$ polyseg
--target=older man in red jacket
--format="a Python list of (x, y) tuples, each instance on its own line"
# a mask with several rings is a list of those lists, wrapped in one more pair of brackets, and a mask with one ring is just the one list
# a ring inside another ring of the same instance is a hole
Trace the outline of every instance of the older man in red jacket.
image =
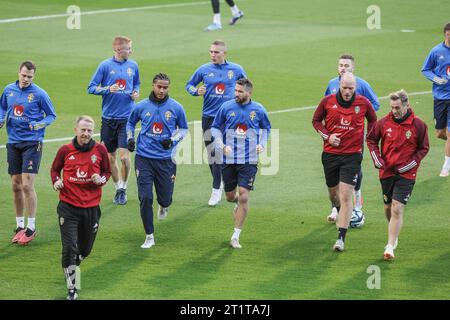
[(403, 90), (390, 94), (390, 100), (391, 112), (379, 121), (367, 137), (366, 141), (375, 166), (379, 170), (379, 174), (385, 206), (385, 215), (389, 222), (388, 233), (388, 243), (385, 248), (384, 255), (385, 260), (394, 260), (394, 251), (398, 243), (398, 238), (403, 222), (403, 216), (404, 208), (411, 195), (420, 163), (429, 151), (428, 130), (426, 124), (415, 115), (409, 104), (408, 94)]
[(71, 143), (62, 146), (58, 151), (51, 168), (51, 176), (54, 190), (59, 192), (60, 201), (57, 208), (62, 242), (62, 265), (68, 288), (67, 300), (76, 300), (78, 296), (79, 283), (78, 279), (80, 262), (90, 254), (97, 234), (101, 213), (99, 205), (101, 200), (102, 192), (101, 187), (106, 184), (111, 175), (110, 163), (108, 159), (108, 153), (104, 145), (98, 143), (92, 139), (94, 127), (94, 120), (88, 116), (81, 116), (76, 120), (75, 136)]

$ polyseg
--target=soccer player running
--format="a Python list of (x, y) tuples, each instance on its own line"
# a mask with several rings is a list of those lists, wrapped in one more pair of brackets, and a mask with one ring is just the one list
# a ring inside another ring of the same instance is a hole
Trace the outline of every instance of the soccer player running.
[[(169, 97), (170, 78), (165, 74), (160, 72), (153, 79), (152, 91), (148, 99), (143, 100), (138, 103), (131, 113), (127, 124), (128, 150), (132, 153), (136, 148), (135, 167), (140, 205), (140, 212), (146, 235), (145, 241), (140, 248), (148, 249), (155, 245), (153, 215), (153, 184), (155, 189), (159, 206), (158, 213), (158, 220), (166, 219), (168, 212), (168, 208), (172, 202), (176, 172), (176, 164), (174, 159), (177, 145), (188, 132), (188, 127), (186, 115), (183, 106), (175, 100)], [(141, 129), (136, 143), (134, 137), (135, 127), (140, 120)]]
[[(220, 8), (220, 4), (219, 0), (211, 0), (212, 7), (214, 15), (213, 16), (213, 22), (204, 29), (204, 31), (213, 31), (222, 29), (221, 17)], [(232, 16), (231, 21), (230, 19), (229, 25), (233, 25), (240, 19), (244, 17), (244, 13), (240, 10), (233, 0), (226, 0), (226, 2), (229, 6), (231, 10)]]
[[(139, 98), (140, 81), (138, 67), (137, 63), (129, 58), (132, 51), (132, 41), (128, 37), (122, 36), (116, 36), (113, 41), (114, 56), (100, 63), (89, 84), (88, 89), (88, 93), (102, 96), (102, 111), (101, 140), (108, 150), (112, 171), (112, 178), (115, 184), (116, 192), (113, 203), (124, 206), (127, 202), (127, 185), (130, 169), (130, 155), (127, 149), (126, 124), (130, 113), (135, 104), (135, 100)], [(120, 173), (117, 163), (117, 148), (121, 164)]]
[(437, 138), (445, 140), (444, 154), (445, 158), (440, 174), (441, 177), (448, 177), (450, 170), (450, 81), (450, 23), (447, 23), (444, 27), (444, 41), (433, 48), (427, 57), (423, 65), (422, 74), (428, 79), (433, 82), (432, 89), (434, 100), (434, 115), (436, 134)]
[[(35, 189), (35, 180), (38, 173), (42, 155), (43, 141), (46, 127), (50, 125), (57, 117), (52, 103), (47, 93), (33, 82), (36, 71), (36, 65), (30, 61), (26, 61), (20, 64), (17, 81), (6, 86), (0, 98), (0, 128), (6, 125), (8, 137), (7, 150), (8, 172), (11, 178), (14, 205), (16, 213), (16, 227), (12, 242), (27, 246), (36, 236), (36, 225), (37, 195)], [(28, 218), (26, 229), (24, 212)]]
[(324, 143), (322, 161), (330, 200), (340, 213), (336, 222), (339, 231), (337, 240), (333, 247), (333, 251), (343, 251), (345, 239), (352, 213), (352, 196), (361, 167), (362, 155), (362, 149), (364, 141), (364, 117), (368, 122), (368, 133), (376, 123), (376, 114), (370, 102), (365, 97), (356, 94), (356, 79), (352, 73), (346, 73), (341, 76), (339, 91), (335, 94), (329, 95), (322, 99), (314, 114), (312, 122), (313, 126), (323, 139)]
[(253, 189), (257, 170), (258, 154), (264, 151), (271, 127), (267, 112), (261, 104), (252, 100), (253, 84), (249, 79), (241, 79), (236, 82), (235, 91), (235, 100), (228, 101), (222, 105), (215, 118), (212, 128), (212, 133), (215, 139), (216, 152), (223, 155), (222, 171), (227, 201), (238, 202), (234, 209), (234, 232), (231, 237), (230, 246), (236, 249), (241, 248), (239, 237), (249, 209), (249, 193)]
[(375, 166), (378, 170), (383, 194), (385, 215), (388, 221), (388, 242), (385, 248), (384, 255), (385, 260), (394, 260), (394, 251), (398, 244), (398, 237), (403, 224), (403, 216), (404, 208), (410, 198), (414, 186), (417, 173), (420, 163), (429, 151), (428, 132), (426, 124), (415, 115), (409, 104), (408, 94), (403, 90), (390, 94), (390, 100), (391, 112), (379, 121), (368, 135), (366, 141)]
[[(325, 95), (334, 94), (338, 92), (340, 79), (343, 74), (347, 72), (354, 73), (355, 64), (354, 57), (348, 54), (344, 54), (339, 57), (338, 64), (338, 77), (331, 79), (328, 84)], [(379, 99), (367, 81), (355, 76), (356, 82), (356, 94), (366, 97), (371, 103), (375, 111), (378, 111), (380, 106)], [(362, 210), (363, 202), (361, 188), (363, 174), (361, 170), (358, 175), (358, 179), (355, 186), (354, 197), (354, 205), (355, 209), (360, 211)], [(332, 203), (332, 211), (327, 217), (327, 221), (334, 223), (336, 220), (338, 212), (336, 207)]]
[[(202, 126), (205, 145), (208, 151), (208, 162), (213, 179), (211, 196), (208, 202), (208, 206), (216, 206), (221, 201), (222, 193), (221, 180), (222, 182), (221, 166), (217, 161), (222, 161), (215, 155), (213, 141), (211, 134), (211, 126), (218, 111), (221, 105), (226, 101), (234, 99), (234, 90), (237, 79), (246, 78), (246, 74), (242, 67), (226, 60), (227, 48), (225, 43), (220, 40), (216, 40), (211, 45), (209, 51), (211, 62), (203, 65), (197, 69), (186, 84), (186, 89), (188, 93), (194, 96), (203, 96)], [(197, 87), (201, 82), (201, 86)]]
[(105, 146), (94, 141), (92, 137), (94, 130), (94, 120), (89, 116), (81, 116), (76, 119), (75, 136), (71, 143), (62, 146), (58, 151), (51, 167), (51, 176), (54, 190), (59, 192), (59, 203), (57, 208), (62, 244), (62, 266), (68, 290), (67, 300), (77, 300), (81, 279), (79, 265), (91, 252), (98, 231), (101, 212), (99, 204), (102, 196), (102, 188), (108, 180), (111, 174), (110, 164)]

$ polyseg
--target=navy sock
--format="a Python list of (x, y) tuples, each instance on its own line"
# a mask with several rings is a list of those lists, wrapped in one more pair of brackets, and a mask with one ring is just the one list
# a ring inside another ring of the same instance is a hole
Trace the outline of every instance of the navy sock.
[(346, 228), (339, 228), (339, 232), (338, 239), (342, 239), (340, 240), (345, 241), (345, 238), (347, 230)]

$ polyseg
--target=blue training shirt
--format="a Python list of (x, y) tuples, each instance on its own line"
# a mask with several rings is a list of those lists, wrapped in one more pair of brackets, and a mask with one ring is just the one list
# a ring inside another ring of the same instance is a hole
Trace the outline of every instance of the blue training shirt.
[[(102, 96), (102, 118), (109, 119), (126, 120), (135, 104), (130, 95), (135, 91), (139, 92), (140, 84), (138, 66), (135, 61), (130, 59), (122, 61), (118, 61), (113, 57), (100, 63), (89, 84), (87, 89), (88, 93)], [(118, 84), (121, 90), (112, 94), (109, 90), (109, 87), (114, 84)]]
[[(26, 141), (42, 141), (45, 134), (45, 127), (51, 124), (56, 118), (55, 110), (48, 94), (41, 88), (32, 82), (27, 88), (19, 88), (19, 80), (6, 86), (0, 98), (0, 122), (6, 124), (8, 136), (8, 143), (18, 143)], [(38, 130), (34, 130), (30, 129), (30, 124), (39, 128)]]
[[(184, 137), (188, 132), (187, 118), (182, 105), (170, 97), (160, 103), (148, 98), (137, 103), (130, 115), (127, 124), (127, 139), (134, 138), (134, 133), (137, 122), (141, 121), (141, 129), (136, 144), (136, 154), (146, 158), (157, 159), (170, 159), (175, 154), (176, 146)], [(160, 142), (171, 137), (174, 143), (171, 148), (167, 150), (164, 149)]]
[(202, 82), (206, 87), (206, 91), (204, 95), (202, 117), (215, 117), (221, 105), (226, 101), (234, 99), (234, 94), (235, 84), (237, 80), (247, 77), (243, 68), (239, 65), (231, 62), (226, 61), (222, 64), (218, 64), (208, 63), (203, 65), (196, 70), (187, 83), (185, 87), (188, 93), (194, 96), (198, 96), (197, 90), (196, 86)]
[(222, 146), (225, 145), (232, 147), (233, 152), (229, 155), (223, 155), (223, 161), (227, 164), (257, 164), (258, 160), (258, 156), (256, 152), (256, 145), (259, 144), (265, 147), (270, 133), (271, 126), (266, 109), (260, 103), (250, 100), (250, 102), (244, 105), (238, 104), (235, 100), (231, 100), (224, 103), (220, 108), (213, 122), (211, 131), (212, 135), (215, 139), (216, 148), (222, 152)]
[[(357, 88), (356, 86), (356, 94), (361, 95), (367, 98), (371, 103), (375, 111), (378, 111), (380, 107), (379, 99), (367, 81), (366, 81), (361, 78), (355, 76)], [(340, 76), (335, 78), (334, 78), (329, 81), (328, 86), (325, 92), (325, 96), (336, 93), (339, 89), (340, 85)]]
[[(432, 89), (434, 99), (443, 100), (450, 100), (450, 47), (447, 47), (443, 41), (431, 50), (424, 63), (422, 69), (422, 73), (425, 77), (433, 82)], [(439, 84), (434, 81), (436, 77), (442, 78), (447, 80), (447, 83), (443, 84)]]

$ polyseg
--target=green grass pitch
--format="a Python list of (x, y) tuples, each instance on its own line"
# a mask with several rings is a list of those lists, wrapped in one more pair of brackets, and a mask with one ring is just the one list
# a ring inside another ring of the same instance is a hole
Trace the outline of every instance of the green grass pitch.
[[(131, 173), (127, 207), (112, 205), (113, 187), (110, 183), (104, 189), (101, 225), (92, 254), (82, 265), (82, 299), (448, 299), (450, 253), (449, 180), (438, 177), (443, 158), (443, 143), (434, 137), (431, 85), (419, 72), (430, 49), (443, 40), (442, 27), (448, 20), (448, 12), (442, 9), (443, 1), (379, 0), (377, 4), (381, 10), (381, 30), (368, 30), (366, 22), (370, 15), (365, 11), (372, 1), (287, 1), (252, 0), (236, 1), (246, 16), (233, 27), (226, 25), (231, 13), (226, 4), (222, 3), (223, 30), (211, 34), (202, 31), (212, 18), (209, 1), (170, 0), (90, 1), (27, 0), (21, 1), (1, 0), (0, 19), (65, 13), (69, 5), (76, 4), (84, 11), (174, 3), (190, 5), (81, 16), (81, 30), (67, 30), (65, 17), (0, 24), (0, 83), (2, 87), (16, 80), (20, 62), (31, 58), (38, 66), (35, 82), (49, 92), (59, 117), (47, 130), (46, 138), (68, 137), (73, 134), (73, 121), (78, 114), (89, 114), (100, 120), (100, 97), (86, 94), (86, 87), (98, 63), (112, 55), (111, 40), (118, 33), (133, 38), (133, 58), (139, 63), (141, 78), (141, 99), (149, 94), (153, 75), (163, 70), (172, 77), (171, 95), (185, 106), (189, 121), (200, 120), (201, 99), (189, 96), (183, 89), (187, 79), (199, 65), (208, 62), (208, 46), (216, 37), (225, 40), (229, 47), (228, 60), (241, 64), (255, 84), (254, 100), (261, 102), (270, 112), (318, 104), (330, 79), (336, 76), (337, 57), (344, 52), (356, 56), (356, 74), (369, 82), (380, 97), (402, 88), (419, 94), (410, 97), (414, 110), (428, 124), (431, 148), (421, 167), (411, 201), (406, 208), (404, 223), (394, 263), (383, 262), (383, 249), (388, 237), (378, 177), (369, 156), (365, 154), (363, 190), (366, 223), (362, 229), (348, 231), (345, 253), (335, 254), (331, 249), (337, 235), (335, 227), (326, 223), (325, 218), (330, 209), (320, 158), (322, 142), (311, 126), (312, 109), (270, 115), (273, 127), (280, 131), (280, 160), (278, 174), (270, 176), (257, 175), (256, 190), (250, 194), (250, 211), (241, 236), (242, 250), (231, 250), (227, 245), (233, 229), (232, 205), (224, 202), (214, 209), (207, 206), (210, 189), (210, 174), (206, 165), (179, 165), (173, 203), (167, 221), (155, 221), (157, 246), (149, 250), (139, 249), (144, 237), (136, 190), (135, 174)], [(9, 245), (15, 223), (5, 149), (0, 150), (0, 299), (64, 299), (66, 291), (60, 263), (61, 248), (56, 209), (58, 197), (51, 187), (49, 167), (61, 142), (45, 144), (43, 158), (36, 185), (38, 195), (37, 238), (27, 247)], [(368, 266), (379, 266), (381, 273), (381, 289), (367, 288)], [(382, 98), (379, 118), (389, 111), (388, 100)], [(5, 128), (0, 131), (0, 145), (6, 144)]]

